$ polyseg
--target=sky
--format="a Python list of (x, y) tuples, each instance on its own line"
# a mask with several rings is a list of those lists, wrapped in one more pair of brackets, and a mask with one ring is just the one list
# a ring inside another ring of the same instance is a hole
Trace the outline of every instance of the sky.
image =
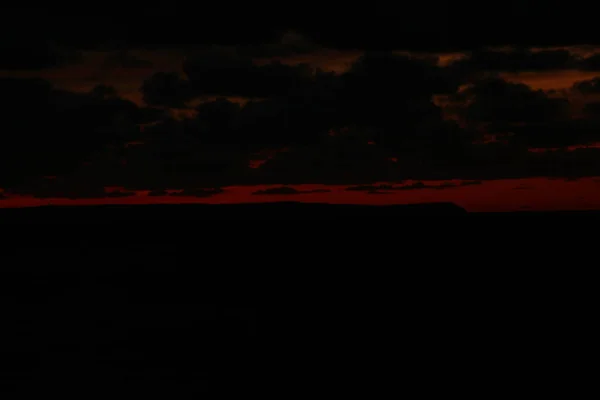
[(0, 140), (0, 207), (57, 204), (184, 202), (246, 202), (288, 200), (370, 204), (452, 201), (473, 211), (600, 208), (600, 34), (594, 28), (594, 17), (572, 3), (568, 9), (555, 2), (506, 2), (491, 5), (495, 12), (474, 10), (467, 3), (423, 1), (394, 11), (378, 5), (336, 7), (307, 2), (292, 5), (295, 13), (284, 13), (256, 3), (232, 6), (206, 5), (196, 11), (176, 1), (159, 8), (130, 9), (108, 2), (92, 10), (81, 7), (4, 8), (0, 31), (7, 40), (0, 44), (0, 95), (4, 110)]

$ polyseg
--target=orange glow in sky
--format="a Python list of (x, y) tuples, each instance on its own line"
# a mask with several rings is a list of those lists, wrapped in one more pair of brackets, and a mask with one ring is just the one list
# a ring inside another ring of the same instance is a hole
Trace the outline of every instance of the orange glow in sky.
[[(452, 202), (472, 212), (499, 211), (591, 209), (600, 209), (600, 178), (582, 178), (578, 180), (538, 178), (484, 181), (478, 184), (459, 186), (462, 181), (422, 181), (426, 188), (403, 190), (379, 190), (373, 194), (366, 191), (348, 191), (346, 186), (316, 185), (289, 185), (301, 192), (314, 191), (309, 193), (278, 195), (253, 195), (256, 191), (281, 185), (257, 186), (242, 186), (226, 187), (223, 192), (207, 198), (175, 196), (147, 196), (148, 191), (141, 191), (128, 197), (89, 199), (39, 199), (31, 197), (10, 197), (0, 200), (0, 208), (11, 207), (21, 207), (49, 205), (146, 204), (179, 204), (183, 203), (224, 204), (253, 202), (296, 201), (341, 204), (359, 204), (382, 205), (436, 202)], [(407, 181), (401, 185), (410, 185), (416, 182)]]

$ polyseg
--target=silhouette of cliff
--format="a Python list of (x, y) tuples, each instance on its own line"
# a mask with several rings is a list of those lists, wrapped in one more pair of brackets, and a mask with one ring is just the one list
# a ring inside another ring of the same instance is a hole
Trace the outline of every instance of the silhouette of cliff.
[(102, 222), (134, 220), (156, 221), (167, 220), (177, 220), (186, 221), (198, 219), (263, 219), (267, 218), (286, 219), (372, 217), (395, 217), (419, 215), (459, 215), (466, 214), (465, 210), (451, 203), (438, 203), (384, 206), (342, 205), (289, 202), (277, 202), (275, 203), (225, 204), (215, 205), (200, 204), (170, 205), (146, 205), (124, 206), (118, 205), (84, 206), (69, 207), (65, 206), (47, 206), (31, 208), (11, 209), (0, 209), (0, 220), (6, 222), (35, 222), (50, 221), (89, 222)]

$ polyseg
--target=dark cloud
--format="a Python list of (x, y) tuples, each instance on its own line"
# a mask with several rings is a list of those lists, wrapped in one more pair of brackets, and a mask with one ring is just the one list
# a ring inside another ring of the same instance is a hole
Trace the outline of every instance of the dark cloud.
[(71, 171), (94, 153), (113, 143), (119, 143), (137, 139), (140, 133), (139, 124), (143, 122), (144, 113), (133, 103), (116, 97), (104, 88), (94, 90), (90, 93), (74, 93), (55, 89), (46, 81), (39, 79), (24, 79), (0, 78), (0, 103), (3, 107), (2, 132), (0, 147), (0, 168), (3, 172), (0, 176), (0, 185), (16, 185), (40, 175), (60, 175)]
[(137, 114), (137, 119), (142, 125), (155, 123), (159, 121), (163, 121), (168, 118), (169, 118), (169, 114), (168, 110), (163, 109), (155, 107), (139, 107)]
[(153, 67), (153, 63), (151, 61), (140, 58), (137, 56), (126, 50), (120, 50), (107, 55), (101, 67), (106, 70), (110, 70), (115, 68), (136, 69), (145, 69)]
[[(389, 178), (401, 179), (400, 170), (409, 174), (423, 169), (423, 164), (439, 169), (459, 165), (467, 159), (473, 139), (473, 131), (459, 128), (457, 124), (443, 119), (441, 109), (431, 102), (435, 93), (448, 93), (456, 90), (465, 77), (455, 71), (438, 67), (430, 60), (423, 60), (384, 52), (364, 54), (346, 74), (338, 75), (317, 71), (305, 74), (307, 81), (296, 86), (279, 85), (279, 90), (266, 99), (251, 101), (242, 106), (222, 98), (203, 103), (196, 108), (196, 116), (188, 120), (162, 124), (164, 131), (178, 131), (198, 141), (199, 145), (229, 148), (238, 160), (249, 160), (253, 152), (265, 149), (291, 148), (288, 152), (277, 154), (257, 170), (247, 172), (244, 179), (266, 182), (320, 182), (385, 180)], [(249, 79), (248, 71), (258, 67), (236, 53), (213, 48), (208, 53), (211, 57), (202, 59), (196, 72), (208, 73), (207, 78), (198, 75), (190, 79), (190, 85), (203, 81), (213, 86), (212, 92), (228, 94), (237, 87), (228, 87), (231, 83), (225, 77), (238, 76), (234, 79)], [(287, 68), (279, 63), (262, 70), (276, 76)], [(209, 79), (213, 72), (222, 75), (221, 87)]]
[(432, 102), (433, 94), (450, 93), (455, 91), (461, 82), (460, 78), (437, 66), (432, 63), (386, 52), (372, 52), (360, 57), (347, 73), (341, 75), (342, 87), (338, 98), (339, 118), (343, 125), (354, 125), (371, 133), (373, 141), (388, 149), (415, 154), (422, 151), (429, 153), (426, 157), (433, 157), (441, 161), (445, 159), (451, 154), (459, 154), (466, 138), (461, 137), (468, 132), (459, 130), (453, 122), (444, 120), (441, 109)]
[(90, 92), (91, 95), (97, 98), (104, 99), (113, 98), (117, 98), (118, 96), (117, 90), (113, 87), (108, 85), (100, 84), (95, 86), (94, 87)]
[(579, 61), (579, 68), (584, 70), (595, 71), (600, 71), (600, 53), (597, 53), (593, 55), (583, 59)]
[(489, 157), (480, 156), (473, 161), (468, 168), (455, 170), (452, 175), (456, 178), (485, 180), (490, 179), (514, 179), (532, 177), (600, 176), (600, 150), (593, 148), (580, 148), (573, 150), (562, 149), (555, 151), (536, 152), (520, 151), (507, 152), (501, 156), (496, 154)]
[(331, 77), (327, 74), (320, 73), (312, 77), (312, 83), (300, 92), (292, 92), (285, 96), (277, 96), (265, 99), (251, 101), (242, 106), (222, 98), (200, 104), (196, 109), (197, 116), (186, 125), (186, 130), (206, 143), (236, 146), (257, 151), (261, 149), (282, 147), (292, 144), (301, 144), (314, 143), (335, 125), (340, 123), (337, 116), (339, 108), (339, 94)]
[(365, 79), (377, 85), (370, 90), (381, 90), (380, 84), (385, 80), (391, 84), (393, 89), (404, 87), (404, 91), (398, 93), (409, 92), (413, 95), (418, 92), (420, 96), (426, 96), (433, 93), (439, 94), (446, 93), (453, 93), (466, 78), (462, 76), (455, 76), (456, 70), (439, 67), (436, 59), (426, 58), (418, 58), (391, 52), (379, 51), (380, 52), (370, 51), (361, 56), (351, 67), (346, 76), (350, 79)]
[[(13, 130), (18, 134), (3, 137), (2, 166), (28, 176), (59, 175), (94, 158), (90, 166), (78, 168), (76, 183), (85, 180), (133, 189), (189, 188), (183, 195), (204, 196), (213, 193), (196, 187), (212, 187), (236, 183), (364, 183), (410, 179), (465, 177), (470, 179), (538, 173), (557, 174), (560, 168), (568, 172), (593, 170), (597, 165), (580, 153), (585, 161), (575, 162), (570, 155), (529, 155), (528, 147), (558, 147), (598, 141), (599, 124), (593, 102), (584, 107), (584, 118), (571, 119), (571, 105), (564, 99), (486, 74), (490, 71), (517, 71), (572, 68), (574, 60), (567, 52), (550, 50), (539, 52), (520, 49), (508, 52), (475, 49), (467, 59), (441, 68), (432, 58), (416, 58), (385, 51), (367, 51), (345, 73), (335, 74), (313, 69), (306, 65), (288, 65), (276, 62), (259, 65), (254, 58), (261, 56), (282, 56), (314, 51), (320, 45), (301, 29), (262, 42), (197, 48), (190, 52), (183, 66), (185, 78), (176, 73), (159, 72), (148, 78), (141, 88), (144, 100), (151, 107), (141, 108), (119, 97), (113, 87), (97, 86), (90, 93), (78, 94), (57, 90), (42, 81), (9, 80), (1, 81), (7, 131)], [(434, 95), (447, 95), (458, 105), (461, 124), (444, 119), (443, 109), (433, 102)], [(137, 68), (144, 66), (131, 60), (131, 53), (121, 50), (108, 58), (112, 66)], [(280, 151), (256, 170), (247, 167), (255, 152), (265, 150)], [(182, 120), (169, 118), (164, 108), (188, 108), (191, 116)], [(586, 94), (594, 93), (597, 81), (576, 83), (575, 89)], [(424, 188), (410, 185), (397, 188), (372, 187), (364, 190), (382, 192)], [(474, 142), (485, 134), (500, 138), (496, 143)], [(252, 98), (244, 106), (226, 98), (230, 96)], [(216, 96), (216, 100), (204, 101), (191, 112), (191, 101)], [(123, 144), (139, 140), (140, 145), (127, 147)], [(419, 24), (408, 23), (415, 30)]]
[(319, 141), (331, 128), (343, 126), (346, 122), (340, 100), (342, 95), (340, 78), (331, 74), (317, 71), (305, 87), (294, 87), (284, 96), (277, 96), (247, 103), (240, 111), (237, 125), (240, 132), (240, 137), (245, 146), (256, 145), (269, 148), (286, 146), (291, 144), (302, 145), (313, 144)]
[(356, 62), (349, 71), (341, 76), (311, 69), (307, 65), (290, 66), (275, 62), (260, 67), (234, 49), (212, 46), (188, 58), (183, 67), (190, 81), (182, 80), (174, 74), (157, 74), (147, 81), (142, 89), (147, 103), (155, 105), (183, 106), (190, 98), (207, 95), (263, 97), (249, 102), (242, 107), (223, 98), (201, 104), (196, 110), (197, 116), (184, 124), (183, 130), (207, 144), (228, 145), (249, 151), (290, 146), (311, 146), (322, 142), (330, 130), (351, 127), (361, 131), (362, 143), (375, 142), (382, 150), (411, 152), (418, 151), (428, 153), (419, 155), (442, 162), (459, 154), (469, 139), (467, 132), (459, 129), (454, 123), (444, 120), (440, 108), (433, 104), (432, 95), (439, 93), (450, 93), (456, 90), (464, 78), (455, 71), (438, 67), (432, 60), (415, 59), (390, 53), (367, 53)]
[(530, 147), (548, 147), (553, 148), (589, 144), (600, 141), (600, 121), (591, 119), (576, 118), (559, 121), (550, 121), (509, 127), (514, 134), (515, 139)]
[(234, 103), (224, 98), (218, 98), (213, 101), (205, 102), (196, 107), (197, 115), (194, 126), (194, 133), (199, 136), (204, 143), (220, 144), (225, 145), (230, 144), (234, 144), (239, 141), (236, 130), (240, 117), (241, 107), (238, 103)]
[(32, 196), (36, 198), (46, 199), (55, 198), (67, 198), (71, 199), (82, 198), (104, 198), (109, 197), (109, 193), (107, 193), (102, 185), (98, 185), (86, 182), (81, 182), (77, 185), (72, 185), (68, 179), (60, 178), (50, 180), (42, 178), (27, 182), (27, 184), (9, 189), (11, 193), (17, 195)]
[(167, 119), (161, 122), (145, 127), (140, 143), (134, 146), (115, 147), (106, 151), (89, 164), (82, 176), (107, 186), (125, 187), (131, 190), (147, 190), (172, 188), (177, 189), (212, 188), (233, 183), (244, 179), (248, 168), (250, 154), (239, 150), (233, 145), (207, 145), (194, 135), (195, 129), (190, 128), (188, 120), (181, 121)]
[(211, 47), (202, 51), (198, 51), (186, 59), (183, 68), (188, 79), (183, 79), (176, 73), (159, 72), (147, 79), (141, 89), (144, 100), (149, 105), (179, 108), (186, 107), (188, 102), (193, 99), (209, 96), (234, 96), (254, 98), (258, 100), (275, 96), (280, 97), (293, 93), (304, 93), (318, 84), (313, 70), (307, 64), (302, 64), (291, 66), (274, 61), (265, 65), (255, 65), (250, 57), (243, 56), (233, 49), (218, 47)]
[(300, 102), (296, 102), (292, 99), (275, 99), (248, 102), (239, 112), (236, 127), (240, 144), (245, 148), (255, 149), (268, 148), (280, 148), (290, 145), (300, 145), (308, 143), (314, 144), (327, 131), (327, 125), (318, 119), (314, 104), (308, 104)]
[(472, 84), (459, 95), (470, 103), (463, 114), (468, 121), (480, 123), (531, 123), (552, 121), (569, 118), (569, 104), (566, 99), (552, 98), (540, 90), (534, 90), (524, 84), (508, 82), (500, 78), (492, 77), (479, 80)]
[(583, 109), (583, 114), (584, 114), (586, 118), (595, 119), (600, 119), (600, 101), (595, 101), (597, 102), (590, 102), (586, 104), (585, 105)]
[(212, 95), (237, 96), (261, 98), (286, 94), (296, 88), (301, 88), (309, 84), (312, 78), (312, 72), (308, 65), (301, 64), (292, 66), (273, 61), (265, 65), (258, 65), (254, 64), (251, 57), (240, 53), (234, 49), (213, 46), (189, 55), (184, 62), (183, 69), (190, 82), (190, 86), (196, 95)]
[[(381, 159), (388, 163), (385, 151), (412, 151), (417, 148), (427, 151), (430, 159), (442, 160), (449, 155), (459, 153), (468, 137), (455, 124), (443, 120), (440, 109), (431, 102), (433, 93), (455, 90), (460, 81), (433, 64), (387, 53), (383, 54), (369, 54), (359, 60), (351, 71), (341, 76), (316, 71), (312, 74), (305, 74), (306, 82), (296, 85), (278, 85), (278, 92), (271, 91), (272, 98), (250, 102), (242, 107), (221, 99), (198, 106), (198, 116), (188, 127), (190, 133), (209, 143), (222, 142), (248, 149), (277, 148), (288, 146), (316, 146), (326, 141), (328, 132), (352, 126), (353, 135), (345, 135), (345, 143), (361, 141), (360, 146), (366, 148), (369, 142), (377, 143)], [(224, 54), (215, 65), (235, 65), (226, 73), (220, 68), (217, 72), (222, 75), (240, 70), (237, 56)], [(284, 156), (306, 165), (308, 161), (298, 161), (299, 154), (315, 153), (308, 158), (326, 159), (315, 149), (296, 151)], [(277, 76), (281, 64), (274, 64), (263, 70)], [(325, 150), (342, 155), (349, 147), (345, 145), (339, 150)], [(271, 170), (271, 165), (277, 161), (270, 161), (260, 172)], [(214, 92), (227, 93), (230, 89), (218, 89), (214, 85)], [(249, 63), (244, 63), (242, 68), (255, 68)], [(349, 162), (361, 164), (359, 160), (342, 162), (347, 166)], [(223, 78), (222, 83), (231, 84), (230, 80)], [(293, 169), (292, 163), (282, 169)], [(332, 148), (330, 139), (325, 148)], [(364, 154), (373, 153), (369, 148)], [(339, 158), (333, 154), (334, 160)]]
[(545, 71), (577, 68), (578, 64), (577, 59), (567, 50), (550, 50), (534, 51), (524, 48), (519, 49), (505, 50), (480, 49), (471, 52), (465, 59), (457, 61), (454, 68), (460, 67), (472, 73), (480, 71), (515, 72), (536, 71)]
[(151, 106), (158, 106), (176, 108), (183, 108), (187, 107), (187, 102), (193, 99), (194, 95), (189, 85), (189, 81), (182, 79), (176, 72), (158, 72), (145, 80), (140, 90), (143, 95), (143, 99), (145, 103)]
[[(523, 84), (511, 83), (499, 78), (492, 77), (479, 80), (457, 95), (467, 106), (459, 112), (468, 123), (478, 127), (488, 133), (506, 135), (515, 144), (519, 144), (526, 147), (557, 147), (590, 142), (598, 139), (598, 123), (589, 119), (580, 119), (571, 117), (571, 107), (568, 100), (564, 98), (551, 97), (541, 90), (534, 90)], [(581, 90), (589, 92), (588, 83), (575, 85)]]
[[(320, 73), (302, 91), (250, 102), (244, 107), (222, 98), (201, 104), (195, 118), (179, 122), (173, 121), (162, 124), (164, 132), (179, 132), (197, 141), (199, 147), (205, 146), (231, 149), (229, 160), (249, 161), (254, 150), (289, 148), (275, 155), (256, 170), (237, 170), (237, 180), (259, 183), (360, 182), (395, 180), (411, 177), (483, 179), (489, 177), (520, 177), (533, 173), (550, 175), (558, 173), (557, 168), (550, 170), (545, 158), (528, 153), (528, 147), (558, 147), (597, 140), (596, 125), (591, 119), (574, 119), (570, 118), (568, 101), (551, 97), (524, 85), (510, 83), (495, 77), (480, 79), (452, 97), (468, 105), (460, 114), (468, 123), (478, 129), (463, 128), (442, 119), (440, 109), (431, 103), (431, 94), (444, 90), (450, 79), (430, 64), (385, 54), (366, 54), (348, 73), (339, 76)], [(482, 131), (495, 134), (500, 138), (496, 143), (474, 144), (475, 134)], [(405, 77), (396, 77), (393, 73), (407, 73)], [(419, 87), (427, 89), (420, 93)]]
[(576, 82), (573, 86), (573, 89), (582, 93), (583, 94), (593, 94), (600, 93), (600, 77), (596, 77), (589, 80), (581, 81)]
[(276, 154), (255, 172), (255, 178), (259, 181), (284, 183), (348, 183), (369, 182), (386, 179), (397, 174), (394, 163), (390, 161), (386, 151), (379, 147), (368, 143), (368, 139), (356, 132), (346, 132), (333, 137), (326, 136), (314, 145), (304, 146), (296, 146), (288, 151)]
[(600, 176), (600, 149), (594, 148), (580, 148), (572, 151), (558, 150), (532, 155), (528, 161), (527, 167), (523, 172), (523, 176), (549, 176), (572, 177)]

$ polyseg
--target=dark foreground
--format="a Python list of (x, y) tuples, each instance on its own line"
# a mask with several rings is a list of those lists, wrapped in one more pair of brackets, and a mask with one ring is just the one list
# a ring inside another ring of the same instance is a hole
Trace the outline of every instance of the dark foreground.
[(600, 211), (518, 212), (510, 213), (469, 213), (464, 209), (452, 203), (438, 203), (382, 206), (323, 204), (288, 202), (272, 203), (229, 204), (213, 205), (200, 204), (184, 205), (122, 205), (82, 206), (49, 206), (13, 209), (0, 209), (0, 223), (35, 223), (39, 222), (100, 223), (115, 223), (127, 221), (143, 221), (148, 222), (210, 220), (250, 220), (273, 219), (290, 220), (323, 219), (382, 218), (475, 215), (485, 216), (498, 215), (600, 215)]
[[(538, 391), (551, 384), (553, 393), (572, 394), (577, 386), (568, 384), (568, 375), (586, 376), (572, 356), (585, 353), (595, 320), (591, 312), (595, 291), (585, 287), (597, 281), (585, 276), (589, 254), (579, 249), (594, 249), (581, 241), (575, 247), (541, 240), (530, 219), (498, 229), (496, 224), (473, 224), (426, 216), (470, 215), (452, 204), (381, 208), (283, 204), (278, 206), (170, 206), (0, 210), (2, 220), (29, 224), (4, 224), (0, 272), (0, 396), (7, 399), (28, 399), (52, 396), (66, 397), (199, 399), (351, 397), (369, 399), (394, 394), (458, 395), (470, 398), (515, 394), (528, 384)], [(551, 235), (574, 237), (576, 230), (561, 227), (552, 217)], [(251, 223), (197, 223), (195, 219), (232, 219), (256, 219)], [(312, 223), (259, 223), (267, 219), (290, 219), (312, 219)], [(319, 223), (315, 218), (341, 217), (346, 223)], [(109, 222), (113, 224), (81, 224), (75, 227), (61, 222)]]
[[(294, 300), (271, 292), (253, 280), (247, 280), (248, 292), (222, 292), (206, 291), (208, 285), (218, 286), (218, 281), (203, 282), (203, 277), (175, 272), (175, 265), (193, 261), (171, 260), (171, 267), (161, 271), (127, 270), (108, 272), (83, 264), (78, 272), (55, 269), (2, 273), (2, 341), (0, 345), (0, 392), (6, 399), (31, 399), (57, 394), (64, 398), (170, 398), (174, 399), (263, 397), (269, 398), (308, 397), (315, 393), (342, 394), (359, 398), (383, 397), (392, 390), (432, 394), (456, 393), (475, 400), (483, 392), (508, 395), (528, 384), (538, 390), (552, 380), (553, 391), (567, 394), (578, 388), (567, 384), (568, 375), (583, 372), (572, 356), (585, 353), (594, 322), (582, 293), (573, 293), (541, 291), (534, 281), (520, 282), (502, 280), (492, 285), (485, 279), (465, 279), (461, 272), (418, 280), (402, 278), (393, 273), (381, 274), (379, 282), (356, 276), (347, 290), (340, 290), (340, 279), (327, 281), (325, 290), (315, 291), (316, 283), (304, 280), (290, 281), (273, 274), (269, 283), (299, 296)], [(264, 295), (261, 301), (247, 294)], [(151, 257), (138, 255), (146, 263)]]
[(14, 209), (0, 209), (0, 221), (13, 222), (113, 222), (132, 220), (159, 221), (173, 221), (239, 219), (299, 219), (369, 217), (373, 218), (418, 215), (457, 215), (466, 214), (465, 210), (451, 203), (420, 204), (395, 206), (366, 206), (319, 204), (290, 202), (272, 203), (224, 204), (215, 205), (199, 204), (165, 205), (141, 205), (125, 206), (113, 205), (91, 206), (50, 206)]

